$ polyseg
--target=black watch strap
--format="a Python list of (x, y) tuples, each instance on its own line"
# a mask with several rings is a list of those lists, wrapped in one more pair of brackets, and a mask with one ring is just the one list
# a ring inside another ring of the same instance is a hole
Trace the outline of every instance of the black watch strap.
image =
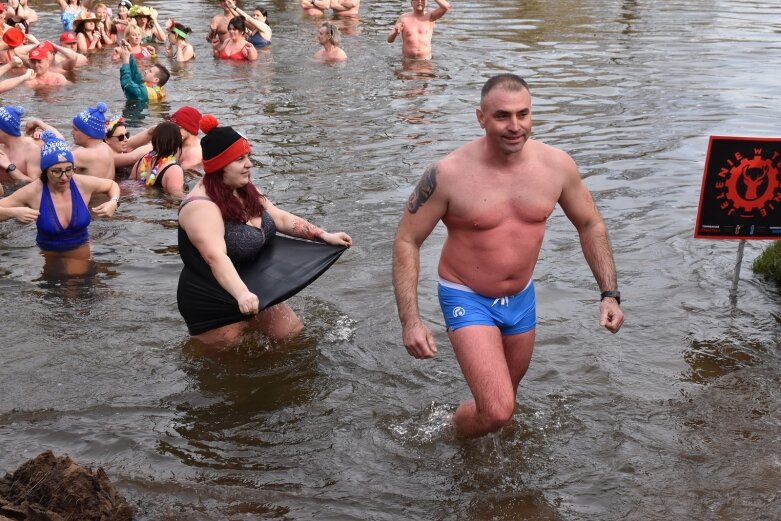
[(600, 294), (602, 295), (601, 296), (600, 301), (605, 299), (606, 298), (614, 298), (620, 306), (621, 300), (620, 291), (605, 291)]

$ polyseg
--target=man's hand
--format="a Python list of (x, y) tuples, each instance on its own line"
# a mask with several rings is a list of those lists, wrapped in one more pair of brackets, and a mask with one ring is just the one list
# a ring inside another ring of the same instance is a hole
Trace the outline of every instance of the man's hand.
[(614, 298), (609, 297), (602, 300), (600, 304), (600, 325), (606, 328), (612, 333), (617, 333), (621, 327), (624, 321), (624, 315), (619, 305)]
[(437, 355), (437, 350), (432, 332), (422, 321), (418, 319), (410, 324), (401, 326), (403, 329), (402, 334), (404, 344), (409, 354), (418, 359), (423, 359), (432, 358)]
[(401, 34), (402, 33), (404, 28), (404, 24), (400, 22), (397, 22), (394, 26), (394, 30), (397, 35)]

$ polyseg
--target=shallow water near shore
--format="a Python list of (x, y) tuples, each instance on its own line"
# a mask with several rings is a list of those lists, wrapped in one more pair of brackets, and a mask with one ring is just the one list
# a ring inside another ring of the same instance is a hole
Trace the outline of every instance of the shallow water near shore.
[[(692, 240), (708, 135), (779, 136), (778, 70), (781, 65), (781, 12), (767, 3), (751, 1), (564, 1), (486, 0), (478, 5), (458, 2), (436, 27), (432, 62), (401, 62), (399, 44), (386, 44), (386, 33), (408, 2), (365, 2), (359, 24), (345, 27), (346, 63), (332, 67), (312, 63), (318, 22), (300, 18), (295, 2), (268, 2), (274, 44), (252, 65), (212, 61), (204, 35), (218, 2), (173, 0), (148, 4), (192, 27), (197, 60), (173, 69), (168, 101), (160, 107), (125, 106), (109, 54), (94, 57), (95, 67), (75, 72), (70, 89), (7, 92), (3, 104), (18, 104), (67, 133), (74, 114), (99, 100), (129, 117), (132, 132), (189, 103), (246, 133), (253, 146), (254, 180), (275, 203), (330, 230), (346, 230), (356, 243), (324, 276), (290, 302), (307, 326), (301, 338), (284, 347), (252, 335), (232, 351), (215, 353), (189, 340), (177, 307), (176, 204), (123, 185), (123, 203), (115, 219), (92, 222), (93, 264), (87, 277), (62, 277), (45, 270), (32, 226), (0, 222), (0, 327), (3, 343), (0, 378), (0, 469), (9, 470), (46, 449), (103, 467), (143, 520), (280, 519), (431, 520), (752, 520), (781, 518), (781, 296), (777, 287), (750, 272), (750, 263), (768, 243), (748, 242), (736, 302), (728, 298), (738, 242)], [(572, 226), (559, 209), (551, 218), (535, 278), (538, 301), (537, 348), (510, 427), (475, 442), (455, 440), (445, 420), (469, 394), (447, 340), (436, 298), (436, 262), (445, 231), (438, 226), (423, 248), (419, 305), (440, 346), (437, 359), (421, 362), (408, 357), (401, 342), (390, 278), (391, 242), (405, 199), (428, 164), (480, 134), (473, 112), (486, 77), (508, 70), (528, 79), (534, 97), (535, 137), (573, 155), (611, 231), (627, 323), (615, 337), (597, 327), (597, 291)], [(34, 34), (52, 38), (58, 31), (55, 2), (35, 2), (40, 18)]]

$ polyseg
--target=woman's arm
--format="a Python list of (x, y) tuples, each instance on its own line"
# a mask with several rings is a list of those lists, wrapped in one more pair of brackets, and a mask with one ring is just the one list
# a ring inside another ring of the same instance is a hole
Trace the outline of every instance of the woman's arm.
[(7, 197), (0, 199), (0, 222), (10, 218), (14, 218), (23, 223), (27, 223), (34, 222), (38, 217), (39, 211), (31, 207), (31, 202), (37, 194), (39, 201), (40, 199), (39, 191), (40, 192), (42, 185), (40, 179), (19, 189)]
[(40, 128), (44, 131), (47, 130), (51, 130), (58, 138), (63, 140), (65, 139), (61, 133), (54, 127), (46, 123), (42, 120), (35, 118), (30, 118), (25, 121), (25, 128), (28, 132), (31, 129)]
[(141, 130), (134, 135), (128, 138), (128, 148), (135, 149), (150, 142), (151, 140), (151, 135), (153, 131), (156, 126), (152, 126)]
[(257, 50), (251, 43), (245, 41), (245, 45), (242, 51), (246, 59), (252, 61), (257, 60), (258, 55)]
[(151, 16), (150, 16), (153, 26), (153, 35), (159, 43), (163, 43), (167, 41), (167, 37), (165, 32), (158, 22), (158, 13), (156, 9), (152, 9)]
[(169, 167), (168, 166), (162, 181), (164, 191), (175, 197), (182, 198), (184, 191), (183, 169), (178, 165), (174, 165)]
[(86, 37), (83, 33), (77, 33), (77, 49), (79, 52), (83, 52), (89, 49), (89, 45), (86, 38)]
[(29, 80), (35, 77), (34, 71), (28, 68), (23, 74), (18, 76), (0, 81), (0, 93), (5, 92), (14, 88), (28, 80)]
[(185, 62), (193, 59), (195, 55), (193, 45), (188, 44), (183, 47), (182, 51), (177, 54), (177, 61), (181, 62)]
[(260, 21), (249, 15), (235, 4), (232, 0), (228, 0), (226, 4), (232, 13), (236, 13), (244, 18), (246, 24), (252, 26), (258, 30), (263, 38), (270, 42), (272, 33), (270, 26), (266, 23)]
[(348, 234), (341, 232), (329, 233), (302, 218), (278, 208), (265, 198), (263, 205), (266, 210), (274, 220), (278, 231), (291, 236), (334, 245), (343, 245), (348, 247), (352, 245), (352, 239)]
[(147, 153), (152, 150), (151, 143), (147, 145), (143, 145), (127, 153), (115, 153), (114, 158), (115, 168), (127, 167), (133, 165)]
[(73, 178), (76, 183), (78, 188), (89, 197), (96, 193), (104, 193), (108, 195), (109, 200), (102, 204), (92, 208), (92, 210), (96, 215), (104, 217), (111, 217), (119, 206), (120, 189), (117, 183), (113, 180), (100, 178), (94, 176), (74, 174)]
[(226, 290), (237, 302), (242, 313), (247, 314), (256, 314), (259, 310), (259, 298), (250, 291), (241, 279), (227, 254), (227, 250), (224, 239), (224, 222), (218, 207), (211, 201), (197, 200), (189, 203), (180, 211), (179, 222), (189, 238), (211, 269), (213, 275), (222, 288)]

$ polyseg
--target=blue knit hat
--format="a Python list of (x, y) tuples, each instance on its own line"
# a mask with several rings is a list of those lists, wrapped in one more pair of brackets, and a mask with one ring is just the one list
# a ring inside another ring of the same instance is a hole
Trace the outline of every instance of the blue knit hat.
[(19, 137), (21, 134), (21, 117), (24, 113), (24, 108), (20, 106), (4, 106), (0, 108), (0, 130), (10, 135)]
[(107, 106), (104, 102), (99, 102), (96, 107), (89, 107), (75, 116), (73, 119), (73, 125), (79, 130), (91, 138), (96, 139), (104, 139), (105, 135), (105, 116), (104, 114), (107, 110)]
[(40, 167), (42, 171), (45, 171), (54, 164), (67, 162), (74, 163), (74, 158), (65, 141), (61, 139), (51, 130), (47, 130), (40, 136), (44, 143), (41, 150)]

